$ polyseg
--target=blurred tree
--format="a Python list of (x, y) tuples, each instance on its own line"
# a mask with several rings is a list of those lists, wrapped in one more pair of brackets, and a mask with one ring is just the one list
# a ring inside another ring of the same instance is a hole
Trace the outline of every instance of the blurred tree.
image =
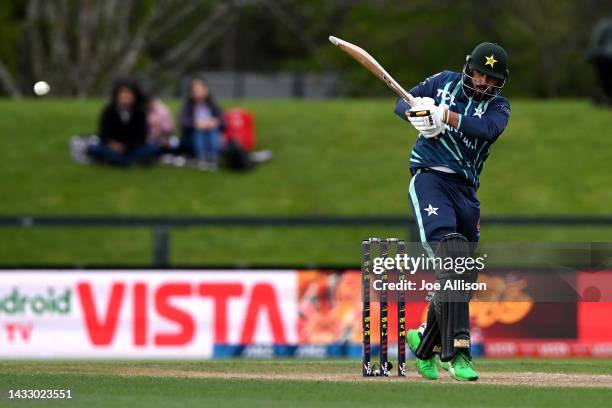
[[(0, 84), (6, 93), (15, 96), (29, 91), (33, 82), (43, 80), (50, 82), (56, 95), (80, 96), (95, 95), (106, 89), (114, 78), (135, 74), (152, 88), (159, 88), (170, 82), (174, 82), (189, 71), (212, 67), (220, 69), (278, 69), (288, 65), (285, 61), (306, 61), (306, 65), (318, 68), (326, 66), (316, 52), (322, 41), (315, 41), (314, 31), (308, 27), (321, 16), (300, 12), (304, 8), (333, 14), (337, 9), (347, 9), (354, 1), (327, 2), (320, 0), (309, 2), (289, 0), (27, 0), (6, 0), (0, 7), (0, 23), (8, 22), (0, 28), (4, 42), (0, 49)], [(316, 34), (326, 32), (328, 27), (318, 24)]]
[(409, 2), (402, 0), (103, 0), (2, 0), (0, 7), (0, 88), (12, 96), (28, 92), (33, 82), (42, 79), (51, 82), (56, 95), (93, 95), (105, 89), (114, 77), (136, 74), (154, 88), (160, 88), (194, 70), (310, 71), (331, 70), (340, 72), (341, 93), (349, 95), (388, 95), (388, 90), (364, 69), (329, 44), (327, 37), (332, 34), (358, 44), (370, 52), (408, 89), (428, 75), (444, 69), (460, 70), (466, 56), (478, 42), (492, 41), (501, 43), (509, 52), (511, 73), (506, 90), (507, 94), (544, 97), (589, 95), (594, 83), (592, 72), (584, 57), (592, 28), (601, 16), (612, 14), (612, 3), (608, 0), (517, 0), (512, 2), (457, 0), (413, 0)]
[(19, 12), (19, 8), (17, 3), (13, 1), (0, 2), (0, 89), (4, 88), (9, 95), (17, 96), (21, 96), (21, 90), (11, 74), (16, 70), (17, 61), (16, 56), (18, 53), (18, 44), (22, 29), (22, 25), (17, 16)]
[(230, 27), (228, 23), (233, 17), (228, 11), (251, 4), (250, 0), (217, 1), (195, 0), (31, 0), (23, 1), (9, 0), (0, 11), (5, 10), (12, 14), (13, 19), (22, 22), (23, 27), (16, 57), (10, 55), (6, 64), (7, 52), (0, 54), (0, 81), (9, 94), (18, 95), (21, 90), (27, 90), (35, 80), (43, 79), (51, 83), (55, 94), (85, 96), (106, 88), (113, 78), (138, 73), (145, 81), (153, 83), (162, 75), (171, 75), (180, 72), (194, 60), (201, 58), (203, 51)]
[[(475, 20), (481, 22), (478, 32), (505, 45), (509, 51), (511, 68), (511, 78), (508, 89), (513, 93), (541, 97), (551, 97), (561, 95), (588, 95), (593, 87), (593, 75), (585, 57), (592, 29), (606, 9), (612, 13), (612, 3), (598, 0), (564, 1), (548, 0), (531, 1), (527, 0), (515, 0), (504, 5), (504, 13), (497, 14), (498, 3), (484, 1), (483, 6), (474, 10)], [(494, 19), (487, 16), (497, 15)]]
[[(466, 56), (476, 44), (485, 41), (499, 42), (508, 50), (511, 73), (505, 93), (513, 95), (548, 97), (553, 96), (580, 96), (589, 95), (593, 86), (593, 75), (584, 57), (592, 29), (601, 16), (612, 14), (612, 2), (603, 0), (573, 0), (561, 2), (553, 0), (518, 0), (513, 2), (457, 0), (441, 0), (434, 2), (423, 0), (404, 1), (400, 0), (382, 0), (374, 2), (358, 2), (329, 32), (358, 44), (375, 56), (400, 83), (408, 89), (427, 76), (445, 69), (460, 71)], [(341, 77), (345, 93), (357, 95), (383, 95), (389, 93), (376, 79), (344, 55), (326, 44), (322, 44), (318, 52), (326, 55), (334, 68), (344, 72)]]

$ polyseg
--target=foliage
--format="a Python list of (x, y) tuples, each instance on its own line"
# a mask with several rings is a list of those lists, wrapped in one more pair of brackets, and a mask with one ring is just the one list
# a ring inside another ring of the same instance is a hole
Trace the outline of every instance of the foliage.
[[(553, 0), (536, 1), (522, 0), (506, 2), (454, 0), (438, 2), (389, 0), (375, 3), (364, 3), (351, 9), (341, 24), (332, 30), (335, 35), (359, 45), (372, 53), (399, 82), (410, 88), (427, 76), (445, 69), (459, 71), (468, 53), (479, 43), (485, 41), (498, 42), (508, 50), (511, 73), (506, 94), (545, 97), (567, 95), (590, 95), (594, 86), (592, 69), (583, 57), (588, 48), (591, 29), (602, 16), (612, 13), (611, 3), (594, 0), (558, 2)], [(320, 51), (333, 61), (336, 68), (345, 70), (346, 90), (351, 94), (368, 95), (381, 94), (385, 91), (374, 78), (345, 56), (329, 47), (321, 47)]]
[(385, 95), (387, 91), (365, 70), (330, 45), (326, 39), (331, 34), (358, 44), (373, 54), (408, 89), (426, 76), (444, 69), (460, 70), (467, 53), (480, 41), (494, 41), (504, 45), (509, 52), (511, 74), (506, 94), (544, 97), (590, 95), (595, 85), (592, 69), (584, 58), (592, 28), (601, 17), (612, 14), (612, 3), (604, 0), (535, 1), (521, 0), (506, 2), (459, 0), (426, 1), (380, 0), (374, 2), (361, 0), (280, 0), (158, 0), (110, 0), (102, 2), (54, 0), (5, 0), (0, 6), (0, 89), (9, 94), (27, 93), (34, 80), (45, 79), (53, 84), (55, 95), (95, 95), (106, 89), (113, 78), (134, 74), (154, 88), (175, 87), (177, 80), (191, 71), (214, 70), (274, 71), (281, 69), (305, 71), (340, 71), (341, 92), (347, 95)]

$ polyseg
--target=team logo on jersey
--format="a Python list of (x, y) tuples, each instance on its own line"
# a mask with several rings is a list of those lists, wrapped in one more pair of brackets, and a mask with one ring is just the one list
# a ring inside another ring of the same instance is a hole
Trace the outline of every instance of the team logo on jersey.
[(451, 92), (447, 91), (442, 90), (444, 89), (439, 88), (438, 87), (436, 96), (439, 98), (442, 98), (446, 100), (449, 100), (450, 102), (449, 106), (454, 106), (455, 104), (454, 99), (455, 101), (455, 96), (452, 95)]
[(476, 117), (482, 118), (484, 111), (481, 107), (477, 107), (474, 112), (473, 115), (474, 116), (478, 116)]
[(440, 208), (437, 208), (433, 207), (431, 203), (430, 203), (428, 207), (424, 208), (423, 210), (427, 212), (428, 217), (432, 215), (438, 215), (437, 210)]
[(497, 62), (499, 62), (494, 58), (494, 54), (490, 55), (492, 56), (485, 56), (486, 61), (485, 64), (485, 65), (489, 65), (492, 67), (490, 68), (494, 68), (494, 64)]

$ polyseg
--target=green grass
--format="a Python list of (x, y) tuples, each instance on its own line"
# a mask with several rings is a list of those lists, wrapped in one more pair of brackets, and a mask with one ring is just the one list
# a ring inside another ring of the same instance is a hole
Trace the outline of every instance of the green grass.
[[(298, 373), (302, 375), (346, 375), (359, 368), (358, 361), (319, 361), (285, 360), (276, 361), (223, 360), (200, 362), (0, 362), (0, 382), (2, 386), (2, 403), (6, 397), (8, 389), (72, 389), (73, 399), (69, 401), (44, 401), (44, 406), (77, 406), (98, 407), (115, 406), (140, 407), (209, 406), (298, 407), (408, 406), (430, 407), (447, 406), (451, 400), (453, 407), (544, 407), (606, 406), (612, 396), (612, 388), (594, 388), (533, 387), (500, 385), (447, 383), (441, 384), (407, 379), (403, 381), (388, 381), (381, 379), (364, 382), (343, 382), (316, 380), (242, 379), (198, 378), (162, 376), (163, 370), (178, 370), (182, 372), (273, 374), (289, 376)], [(482, 360), (477, 363), (481, 371), (513, 371), (517, 373), (528, 370), (542, 372), (608, 374), (612, 371), (612, 360)], [(135, 376), (125, 370), (156, 370), (154, 375)], [(31, 406), (43, 405), (41, 401), (34, 401)], [(29, 406), (22, 401), (18, 406)], [(466, 387), (478, 387), (468, 391)]]
[[(315, 374), (319, 373), (345, 375), (352, 372), (359, 373), (360, 361), (352, 359), (328, 359), (324, 360), (312, 359), (243, 359), (221, 359), (201, 361), (195, 360), (174, 360), (170, 361), (160, 360), (151, 361), (141, 360), (130, 361), (110, 360), (87, 361), (81, 360), (0, 360), (0, 371), (14, 374), (27, 373), (37, 374), (48, 373), (78, 373), (98, 375), (116, 369), (142, 368), (147, 369), (174, 369), (186, 371), (216, 373), (236, 373)], [(567, 359), (503, 359), (475, 358), (475, 364), (479, 370), (489, 372), (539, 372), (571, 374), (603, 374), (612, 375), (612, 359), (577, 358)], [(409, 365), (412, 370), (413, 360), (409, 360)]]
[[(70, 161), (67, 145), (71, 134), (93, 132), (102, 101), (88, 100), (29, 99), (18, 101), (0, 100), (0, 170), (4, 178), (0, 186), (0, 214), (219, 215), (306, 214), (410, 214), (407, 197), (409, 151), (416, 133), (392, 114), (393, 100), (273, 101), (227, 102), (226, 107), (241, 105), (255, 112), (259, 147), (274, 150), (274, 161), (248, 174), (219, 173), (209, 174), (189, 169), (157, 168), (112, 169), (96, 166), (79, 166)], [(509, 128), (496, 145), (484, 171), (479, 193), (483, 214), (609, 214), (611, 163), (608, 159), (608, 134), (612, 124), (611, 114), (584, 101), (566, 100), (541, 101), (515, 100)], [(356, 263), (356, 241), (373, 234), (407, 236), (402, 229), (359, 228), (334, 230), (179, 229), (172, 236), (172, 261), (184, 264), (223, 263)], [(0, 258), (4, 264), (45, 263), (142, 264), (150, 261), (150, 231), (61, 229), (0, 229)], [(483, 224), (482, 238), (489, 241), (609, 241), (610, 229), (587, 228), (515, 229), (490, 228)], [(178, 100), (170, 104), (176, 112)]]

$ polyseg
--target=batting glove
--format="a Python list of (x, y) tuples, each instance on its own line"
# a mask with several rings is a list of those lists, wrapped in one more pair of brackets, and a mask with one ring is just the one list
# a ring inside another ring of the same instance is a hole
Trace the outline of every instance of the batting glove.
[(410, 122), (424, 137), (429, 138), (435, 137), (444, 131), (444, 125), (448, 120), (448, 105), (443, 105), (437, 106), (434, 104), (426, 103), (414, 106), (408, 111), (406, 113), (407, 118)]

